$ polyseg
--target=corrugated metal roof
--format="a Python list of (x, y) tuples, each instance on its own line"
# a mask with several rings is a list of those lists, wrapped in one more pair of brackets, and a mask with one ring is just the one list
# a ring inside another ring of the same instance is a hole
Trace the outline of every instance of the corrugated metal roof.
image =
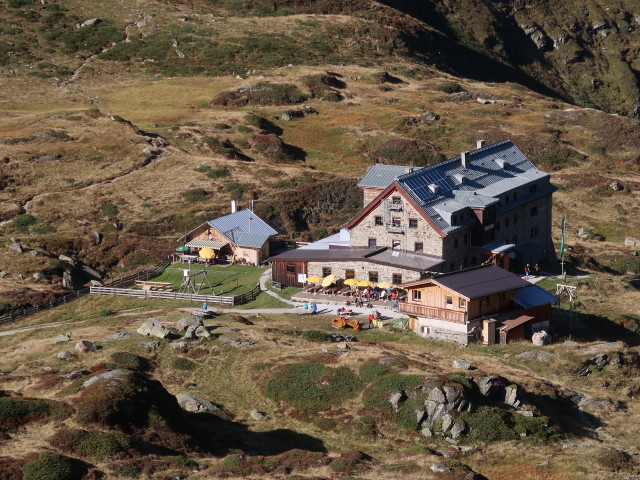
[(447, 289), (455, 292), (469, 299), (473, 299), (518, 289), (532, 285), (530, 283), (516, 275), (495, 265), (483, 265), (480, 266), (436, 276), (430, 280), (436, 283)]
[(262, 234), (268, 236), (277, 235), (277, 231), (271, 227), (259, 217), (248, 209), (245, 209), (210, 221), (207, 223), (224, 235), (228, 232), (235, 230), (248, 233)]
[[(357, 185), (362, 188), (366, 187), (386, 189), (398, 176), (408, 173), (408, 169), (413, 167), (393, 165), (376, 164), (369, 167), (364, 175)], [(416, 167), (417, 170), (420, 167)]]
[(341, 229), (340, 232), (304, 246), (298, 248), (308, 250), (329, 249), (331, 245), (336, 245), (346, 247), (350, 247), (350, 232), (345, 229)]
[(243, 232), (239, 230), (232, 230), (224, 235), (234, 244), (238, 246), (252, 248), (260, 248), (269, 240), (270, 235), (257, 233), (253, 233)]
[(518, 290), (515, 301), (524, 308), (534, 307), (553, 303), (557, 301), (559, 298), (536, 285), (531, 285), (531, 286)]
[(210, 248), (215, 250), (219, 250), (229, 243), (227, 242), (208, 240), (202, 240), (196, 239), (191, 241), (186, 244), (187, 247), (198, 248)]

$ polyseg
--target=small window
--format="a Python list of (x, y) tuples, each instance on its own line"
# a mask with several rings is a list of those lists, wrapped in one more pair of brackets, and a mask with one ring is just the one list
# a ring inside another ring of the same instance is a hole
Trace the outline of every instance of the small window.
[(423, 242), (415, 242), (414, 252), (423, 252)]
[(463, 308), (467, 306), (467, 300), (463, 298), (459, 297), (459, 307)]
[(378, 272), (376, 271), (369, 271), (368, 274), (368, 278), (370, 282), (377, 283), (378, 281)]
[(368, 241), (368, 247), (375, 247), (377, 246), (377, 242), (376, 238), (369, 238)]
[(398, 217), (393, 217), (392, 220), (392, 227), (396, 227), (397, 228), (401, 226), (401, 219)]
[(331, 275), (332, 271), (331, 268), (327, 267), (322, 267), (322, 276), (325, 277)]
[(530, 238), (532, 239), (537, 237), (538, 233), (538, 227), (532, 227), (530, 230)]
[(392, 241), (392, 250), (395, 250), (400, 249), (401, 243), (401, 242), (397, 240), (393, 240), (395, 241)]
[(288, 272), (295, 273), (296, 271), (295, 265), (293, 264), (287, 264), (286, 267), (286, 271)]
[(394, 285), (398, 285), (402, 284), (402, 275), (400, 274), (392, 274), (392, 282)]
[(352, 269), (345, 269), (345, 279), (351, 279), (355, 278), (355, 271)]
[(409, 228), (417, 228), (418, 224), (418, 220), (416, 219), (409, 219)]
[(421, 291), (419, 290), (412, 290), (412, 299), (415, 300), (421, 300)]
[(488, 306), (490, 303), (490, 297), (488, 296), (482, 298), (482, 305), (484, 306)]
[(453, 297), (450, 295), (446, 295), (446, 304), (448, 305), (452, 305), (453, 303)]
[(382, 226), (383, 224), (383, 220), (382, 216), (376, 216), (375, 219), (375, 225), (378, 226)]
[(537, 215), (538, 214), (538, 210), (537, 206), (532, 206), (530, 210), (530, 216), (533, 217)]
[(400, 197), (392, 197), (392, 204), (395, 206), (401, 205), (402, 204), (401, 199)]

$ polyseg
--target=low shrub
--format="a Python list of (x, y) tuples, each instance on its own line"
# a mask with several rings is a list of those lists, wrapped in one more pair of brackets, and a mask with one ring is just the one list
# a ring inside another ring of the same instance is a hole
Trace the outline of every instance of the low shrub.
[(542, 150), (532, 153), (529, 158), (537, 167), (541, 167), (547, 170), (557, 171), (565, 168), (577, 165), (578, 162), (584, 159), (585, 157), (567, 148), (557, 148), (553, 150)]
[(517, 437), (515, 432), (510, 426), (510, 415), (505, 411), (497, 407), (486, 406), (480, 406), (474, 413), (466, 412), (462, 413), (458, 418), (466, 423), (470, 431), (467, 437), (471, 442), (477, 442), (515, 440)]
[(189, 371), (195, 370), (197, 366), (195, 363), (185, 358), (180, 357), (176, 359), (172, 362), (172, 366), (178, 370)]
[(118, 367), (122, 367), (130, 370), (139, 371), (147, 371), (150, 367), (150, 363), (148, 359), (128, 352), (113, 352), (110, 356), (111, 361), (113, 361)]
[(403, 390), (406, 391), (411, 391), (421, 384), (421, 378), (416, 375), (405, 375), (394, 373), (390, 373), (375, 378), (364, 392), (364, 400), (365, 406), (377, 408), (390, 411), (392, 409), (391, 405), (388, 401), (390, 394)]
[(217, 95), (211, 102), (212, 105), (233, 106), (260, 105), (283, 105), (301, 103), (308, 99), (294, 84), (274, 84), (267, 82), (259, 82), (253, 85), (229, 92), (223, 92)]
[(346, 84), (335, 76), (326, 74), (317, 74), (303, 77), (302, 80), (305, 85), (310, 91), (310, 96), (313, 98), (318, 98), (331, 101), (339, 101), (344, 98), (334, 89), (341, 89), (346, 87)]
[(636, 465), (636, 463), (630, 455), (623, 451), (612, 449), (606, 449), (596, 456), (596, 461), (603, 467), (610, 471), (616, 472), (634, 469)]
[(22, 480), (78, 480), (82, 479), (86, 471), (86, 466), (79, 462), (67, 457), (51, 452), (43, 451), (36, 458), (25, 463), (22, 470)]
[(222, 168), (209, 169), (206, 174), (208, 175), (206, 176), (213, 179), (218, 178), (223, 178), (231, 176), (231, 173), (228, 168), (224, 167), (220, 167)]
[(640, 257), (635, 256), (631, 257), (632, 256), (617, 259), (614, 264), (614, 269), (618, 272), (622, 274), (632, 274), (638, 276), (640, 275)]
[(41, 421), (51, 419), (55, 419), (60, 420), (69, 417), (73, 411), (66, 403), (51, 400), (35, 398), (15, 397), (2, 397), (0, 400), (0, 432), (5, 431), (12, 431), (23, 425), (36, 421)]
[(440, 82), (442, 83), (438, 83), (435, 87), (436, 90), (451, 94), (461, 92), (465, 90), (457, 83), (455, 82)]
[(301, 337), (312, 342), (323, 342), (330, 341), (331, 337), (327, 333), (319, 331), (311, 330), (306, 330), (301, 333)]
[(384, 163), (398, 165), (402, 165), (425, 166), (436, 163), (444, 159), (444, 157), (434, 146), (429, 143), (406, 139), (391, 139), (381, 143), (373, 152), (376, 159)]
[(242, 198), (244, 194), (247, 190), (245, 186), (242, 184), (234, 182), (230, 182), (225, 184), (225, 188), (228, 192), (232, 194), (232, 198), (238, 200)]
[(12, 225), (14, 229), (20, 232), (27, 232), (29, 228), (37, 223), (37, 219), (33, 215), (29, 214), (22, 214), (15, 217), (12, 221)]
[(262, 134), (253, 136), (253, 142), (254, 148), (270, 160), (279, 163), (293, 163), (298, 159), (292, 147), (284, 142), (277, 136), (273, 134), (266, 135)]
[(559, 429), (553, 423), (550, 418), (545, 416), (529, 417), (517, 414), (513, 416), (514, 426), (514, 431), (518, 434), (525, 434), (527, 438), (530, 438), (536, 441), (543, 442), (547, 442), (559, 439), (563, 436)]
[(119, 432), (107, 432), (97, 431), (91, 432), (80, 429), (62, 429), (57, 431), (49, 441), (55, 447), (65, 452), (72, 453), (96, 461), (103, 461), (107, 459), (116, 457), (121, 458), (129, 455), (127, 452), (132, 448), (132, 444), (127, 436)]
[(208, 199), (209, 195), (204, 189), (196, 188), (188, 190), (183, 193), (185, 200), (189, 203), (197, 203), (206, 201)]
[(142, 472), (140, 468), (135, 464), (120, 464), (122, 465), (117, 465), (112, 468), (113, 472), (118, 475), (127, 478), (138, 478)]
[(376, 361), (370, 361), (364, 363), (360, 366), (359, 371), (360, 378), (364, 381), (368, 383), (376, 378), (393, 372), (388, 365), (381, 364)]
[(105, 317), (111, 316), (115, 314), (116, 312), (116, 311), (110, 308), (104, 308), (99, 311), (99, 315)]
[(346, 400), (355, 397), (362, 388), (362, 383), (355, 373), (347, 367), (329, 368), (320, 363), (302, 362), (302, 363), (286, 365), (274, 374), (265, 387), (264, 392), (266, 396), (278, 401), (283, 401), (297, 408), (306, 410), (311, 413), (327, 410), (342, 403)]
[(119, 212), (119, 210), (117, 206), (109, 203), (103, 203), (105, 204), (101, 204), (100, 209), (103, 214), (109, 216), (117, 215)]

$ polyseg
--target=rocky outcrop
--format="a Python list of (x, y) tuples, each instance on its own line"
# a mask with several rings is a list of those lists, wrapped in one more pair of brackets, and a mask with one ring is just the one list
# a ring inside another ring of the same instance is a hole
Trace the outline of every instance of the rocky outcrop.
[(75, 348), (78, 352), (89, 352), (96, 351), (97, 349), (97, 345), (93, 342), (85, 340), (83, 340), (76, 343)]
[(186, 411), (194, 413), (207, 412), (212, 412), (217, 411), (220, 409), (211, 402), (205, 400), (193, 394), (189, 393), (184, 393), (176, 395), (176, 399), (181, 408)]
[(71, 338), (71, 332), (66, 332), (59, 335), (52, 340), (52, 344), (56, 345), (60, 343), (69, 342)]
[(533, 345), (539, 346), (543, 346), (549, 344), (551, 341), (551, 337), (546, 331), (542, 330), (542, 331), (537, 332), (532, 335), (532, 341)]
[(193, 326), (198, 327), (203, 325), (202, 318), (192, 315), (188, 316), (180, 319), (176, 324), (175, 328), (179, 330), (186, 330), (189, 326)]
[(454, 359), (452, 363), (452, 367), (455, 368), (465, 370), (471, 370), (472, 366), (470, 362), (466, 360), (462, 359)]

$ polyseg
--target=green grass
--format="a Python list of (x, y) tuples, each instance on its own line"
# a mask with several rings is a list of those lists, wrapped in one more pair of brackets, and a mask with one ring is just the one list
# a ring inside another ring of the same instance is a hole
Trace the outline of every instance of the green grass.
[[(264, 271), (265, 267), (233, 265), (227, 267), (191, 265), (191, 272), (206, 270), (212, 290), (205, 284), (200, 290), (200, 294), (207, 294), (224, 295), (231, 294), (236, 295), (248, 292), (254, 288), (258, 282), (261, 275)], [(153, 281), (166, 282), (172, 282), (176, 291), (179, 289), (183, 279), (183, 269), (190, 267), (185, 264), (174, 264), (169, 267), (159, 276), (152, 279)], [(201, 278), (195, 277), (194, 283), (198, 283)]]
[(292, 308), (294, 307), (281, 301), (267, 294), (268, 293), (261, 292), (255, 300), (249, 303), (236, 306), (237, 310), (248, 309), (263, 309), (274, 308)]

